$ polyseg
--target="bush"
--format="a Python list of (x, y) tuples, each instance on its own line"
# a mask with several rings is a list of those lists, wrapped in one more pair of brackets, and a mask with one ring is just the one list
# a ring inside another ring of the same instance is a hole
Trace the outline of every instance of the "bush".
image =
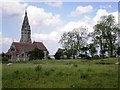
[(3, 58), (2, 56), (2, 63), (8, 63), (9, 59), (8, 58), (4, 56)]
[(32, 60), (43, 59), (44, 57), (44, 52), (41, 50), (36, 48), (32, 51), (28, 52), (29, 59)]
[(41, 65), (37, 65), (35, 68), (36, 73), (37, 71), (41, 71), (42, 67)]

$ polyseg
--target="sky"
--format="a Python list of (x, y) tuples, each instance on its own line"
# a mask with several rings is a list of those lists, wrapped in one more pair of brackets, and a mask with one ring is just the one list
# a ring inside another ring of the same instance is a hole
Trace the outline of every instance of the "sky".
[(24, 2), (26, 1), (21, 2), (18, 0), (19, 1), (11, 2), (7, 2), (9, 1), (4, 2), (3, 1), (1, 6), (0, 4), (0, 18), (1, 22), (0, 23), (1, 27), (2, 27), (0, 31), (0, 37), (2, 38), (1, 42), (2, 42), (0, 45), (2, 45), (2, 50), (0, 50), (0, 51), (7, 52), (8, 48), (9, 49), (12, 42), (18, 42), (20, 41), (21, 33), (21, 28), (25, 12), (26, 7), (27, 9), (28, 17), (31, 29), (32, 34), (31, 35), (32, 41), (43, 42), (46, 47), (51, 55), (54, 55), (58, 48), (62, 46), (60, 45), (62, 44), (58, 43), (60, 39), (62, 34), (65, 32), (71, 31), (75, 28), (78, 28), (82, 26), (84, 27), (86, 26), (87, 27), (89, 32), (90, 32), (94, 31), (93, 26), (99, 21), (100, 17), (104, 15), (109, 15), (111, 14), (116, 17), (115, 18), (116, 23), (118, 23), (118, 3), (117, 1), (111, 2), (63, 2), (59, 0), (56, 2)]

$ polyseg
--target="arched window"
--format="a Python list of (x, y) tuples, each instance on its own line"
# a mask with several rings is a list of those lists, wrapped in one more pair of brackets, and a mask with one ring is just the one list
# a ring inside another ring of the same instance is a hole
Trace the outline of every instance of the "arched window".
[(23, 52), (21, 56), (22, 56), (23, 58), (24, 54)]

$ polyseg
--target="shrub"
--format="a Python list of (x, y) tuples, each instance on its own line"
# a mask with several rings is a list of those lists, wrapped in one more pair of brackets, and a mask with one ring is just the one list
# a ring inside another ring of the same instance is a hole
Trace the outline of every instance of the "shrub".
[(29, 59), (32, 60), (43, 59), (44, 57), (44, 52), (41, 50), (36, 48), (32, 51), (28, 52)]
[(2, 63), (8, 63), (9, 59), (5, 56), (3, 57), (2, 58)]
[(37, 71), (41, 71), (42, 67), (41, 65), (37, 65), (35, 68), (36, 73)]

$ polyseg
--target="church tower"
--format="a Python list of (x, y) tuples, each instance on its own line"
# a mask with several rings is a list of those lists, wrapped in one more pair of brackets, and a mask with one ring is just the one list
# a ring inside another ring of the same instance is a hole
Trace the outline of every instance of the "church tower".
[(21, 37), (20, 42), (32, 42), (31, 39), (31, 31), (28, 18), (26, 9), (25, 11), (25, 14), (22, 26), (21, 31)]

